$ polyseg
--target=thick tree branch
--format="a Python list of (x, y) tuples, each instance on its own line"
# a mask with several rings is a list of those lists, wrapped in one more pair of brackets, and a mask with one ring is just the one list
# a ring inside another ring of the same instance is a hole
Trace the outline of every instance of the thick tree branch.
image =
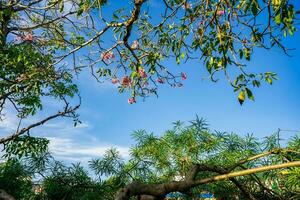
[(229, 174), (220, 175), (213, 177), (205, 179), (195, 181), (195, 185), (205, 184), (208, 183), (224, 180), (234, 177), (244, 176), (256, 173), (278, 169), (292, 167), (299, 167), (300, 165), (300, 161), (292, 161), (294, 162), (290, 162), (281, 164), (266, 166), (249, 169), (235, 172), (227, 173)]
[(156, 197), (163, 197), (170, 192), (174, 192), (178, 191), (180, 192), (184, 192), (196, 186), (214, 182), (219, 181), (225, 180), (241, 176), (244, 176), (256, 173), (278, 169), (292, 167), (300, 167), (300, 161), (295, 161), (281, 164), (260, 167), (234, 172), (216, 176), (204, 179), (196, 180), (191, 180), (187, 179), (183, 181), (173, 181), (165, 183), (157, 184), (149, 184), (137, 182), (134, 182), (128, 185), (124, 188), (120, 190), (116, 196), (115, 200), (128, 200), (132, 197), (140, 195), (150, 195)]
[(16, 199), (5, 191), (6, 190), (0, 189), (0, 190), (0, 199), (3, 200), (14, 200)]
[[(206, 171), (215, 172), (222, 175), (223, 174), (228, 174), (230, 171), (221, 167), (215, 166), (211, 166), (200, 164), (202, 165), (196, 165), (193, 167), (197, 169), (198, 170), (192, 169), (194, 176), (196, 176), (199, 171)], [(240, 190), (246, 198), (252, 200), (256, 200), (256, 199), (246, 188), (246, 187), (234, 178), (229, 178), (229, 180), (235, 184)]]

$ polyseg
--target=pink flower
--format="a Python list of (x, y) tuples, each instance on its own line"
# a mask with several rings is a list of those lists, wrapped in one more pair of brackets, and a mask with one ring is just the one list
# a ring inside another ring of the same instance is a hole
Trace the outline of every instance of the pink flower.
[(218, 10), (217, 13), (218, 16), (221, 16), (225, 14), (225, 11), (223, 10)]
[(147, 78), (147, 75), (144, 69), (139, 69), (138, 72), (141, 78)]
[(136, 39), (135, 41), (133, 41), (131, 48), (134, 49), (138, 49), (139, 47), (139, 43)]
[(128, 76), (124, 76), (122, 79), (122, 85), (125, 87), (129, 87), (131, 84), (131, 80)]
[(115, 56), (113, 52), (111, 51), (104, 53), (101, 54), (101, 57), (105, 62), (110, 61), (110, 60), (115, 58)]
[(164, 84), (164, 80), (160, 78), (157, 78), (157, 82), (161, 84)]
[(204, 20), (200, 20), (198, 24), (198, 26), (202, 26), (206, 23), (205, 22)]
[(33, 42), (34, 38), (34, 36), (30, 31), (29, 33), (20, 35), (15, 37), (14, 40), (16, 42), (22, 41)]
[(120, 81), (116, 78), (112, 78), (111, 82), (114, 84), (116, 84)]
[(24, 42), (25, 41), (32, 42), (33, 40), (33, 35), (31, 33), (29, 33), (27, 34), (23, 37)]
[(131, 104), (136, 103), (136, 101), (134, 97), (132, 97), (128, 99), (128, 103)]
[(186, 80), (187, 78), (187, 77), (186, 73), (183, 73), (182, 71), (181, 76), (182, 80)]
[(190, 4), (186, 2), (186, 4), (185, 2), (182, 6), (182, 8), (185, 10), (191, 9), (191, 4)]

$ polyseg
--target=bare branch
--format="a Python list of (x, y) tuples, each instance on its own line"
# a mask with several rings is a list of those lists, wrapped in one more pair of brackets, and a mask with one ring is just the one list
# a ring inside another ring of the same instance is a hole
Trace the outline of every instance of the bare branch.
[(19, 131), (15, 132), (15, 133), (8, 136), (0, 139), (0, 144), (2, 144), (12, 140), (16, 138), (25, 133), (26, 133), (33, 128), (37, 127), (44, 124), (45, 123), (49, 121), (58, 117), (62, 117), (72, 113), (80, 107), (80, 104), (74, 107), (67, 107), (63, 110), (65, 111), (61, 111), (42, 120), (28, 126), (24, 128), (23, 128)]

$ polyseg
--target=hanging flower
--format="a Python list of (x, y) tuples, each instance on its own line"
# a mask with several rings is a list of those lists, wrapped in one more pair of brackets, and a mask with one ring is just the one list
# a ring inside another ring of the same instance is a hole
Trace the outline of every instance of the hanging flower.
[(139, 74), (141, 78), (147, 78), (147, 75), (144, 69), (140, 68), (138, 71)]
[(157, 82), (161, 84), (164, 84), (164, 80), (160, 78), (157, 78)]
[(111, 59), (115, 59), (115, 55), (114, 55), (113, 51), (108, 51), (110, 52), (106, 52), (101, 54), (101, 58), (102, 58), (104, 62), (110, 61)]
[(186, 73), (183, 73), (182, 71), (181, 76), (182, 80), (186, 80), (187, 78), (187, 77)]
[(131, 86), (131, 80), (128, 76), (124, 76), (122, 79), (122, 84), (124, 87), (128, 87)]
[(113, 83), (111, 84), (116, 84), (120, 81), (116, 78), (112, 78), (111, 82)]
[(133, 41), (131, 48), (134, 49), (138, 49), (139, 47), (139, 43), (136, 39), (135, 41)]
[(192, 5), (189, 3), (185, 2), (182, 6), (183, 9), (186, 10), (191, 9)]
[(225, 14), (225, 11), (223, 10), (218, 10), (217, 13), (218, 16), (221, 16)]
[(25, 37), (22, 38), (24, 42), (25, 41), (32, 42), (33, 40), (33, 35), (30, 33), (27, 34), (23, 36)]
[(128, 103), (131, 104), (136, 103), (136, 101), (134, 97), (132, 97), (128, 99)]

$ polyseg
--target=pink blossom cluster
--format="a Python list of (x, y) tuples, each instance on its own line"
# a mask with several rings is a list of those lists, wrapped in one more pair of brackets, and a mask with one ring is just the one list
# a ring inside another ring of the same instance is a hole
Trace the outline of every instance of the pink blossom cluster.
[(138, 71), (139, 74), (141, 78), (147, 78), (147, 75), (144, 69), (142, 68), (141, 67)]
[(33, 34), (32, 33), (28, 33), (20, 36), (17, 36), (15, 39), (15, 41), (22, 41), (33, 42), (34, 38)]
[(111, 79), (112, 84), (116, 84), (120, 82), (123, 87), (130, 87), (132, 85), (132, 81), (131, 80), (128, 76), (124, 76), (123, 78), (122, 76), (121, 83), (118, 78), (115, 77)]
[[(121, 80), (115, 77), (111, 79), (111, 82), (114, 84), (120, 83), (123, 87), (131, 87), (132, 83), (132, 81), (130, 77), (128, 76), (123, 76)], [(147, 75), (144, 69), (143, 68), (139, 68), (138, 73), (139, 74), (141, 78), (147, 78)], [(165, 79), (165, 78), (158, 77), (156, 80), (157, 83), (164, 84), (166, 80)], [(137, 102), (136, 101), (135, 97), (132, 97), (128, 99), (128, 104), (132, 104)], [(186, 73), (182, 72), (181, 71), (180, 76), (182, 80), (186, 80), (187, 78), (187, 77)], [(181, 83), (175, 83), (177, 84), (172, 84), (172, 87), (181, 87), (184, 85)], [(150, 84), (146, 81), (147, 80), (143, 81), (142, 86), (143, 88), (148, 86)]]
[(120, 81), (116, 78), (112, 78), (111, 82), (114, 84), (116, 84)]
[(112, 60), (113, 59), (115, 59), (115, 56), (113, 51), (109, 51), (101, 54), (101, 58), (104, 62), (108, 62)]
[(221, 16), (225, 14), (225, 11), (223, 10), (218, 10), (217, 13), (218, 16)]
[(135, 42), (134, 40), (131, 46), (132, 49), (138, 49), (139, 47), (139, 43), (136, 39)]
[(165, 80), (161, 78), (157, 78), (157, 80), (156, 81), (161, 84), (164, 84), (165, 82)]
[(127, 76), (124, 76), (122, 79), (122, 83), (121, 81), (122, 86), (126, 87), (130, 87), (132, 83), (131, 79)]
[(134, 97), (132, 97), (128, 99), (128, 103), (131, 104), (136, 103), (136, 101)]
[(192, 7), (192, 5), (190, 3), (186, 2), (182, 5), (182, 8), (185, 10), (191, 9)]
[(182, 72), (181, 75), (182, 80), (186, 80), (187, 78), (187, 77), (186, 73)]

